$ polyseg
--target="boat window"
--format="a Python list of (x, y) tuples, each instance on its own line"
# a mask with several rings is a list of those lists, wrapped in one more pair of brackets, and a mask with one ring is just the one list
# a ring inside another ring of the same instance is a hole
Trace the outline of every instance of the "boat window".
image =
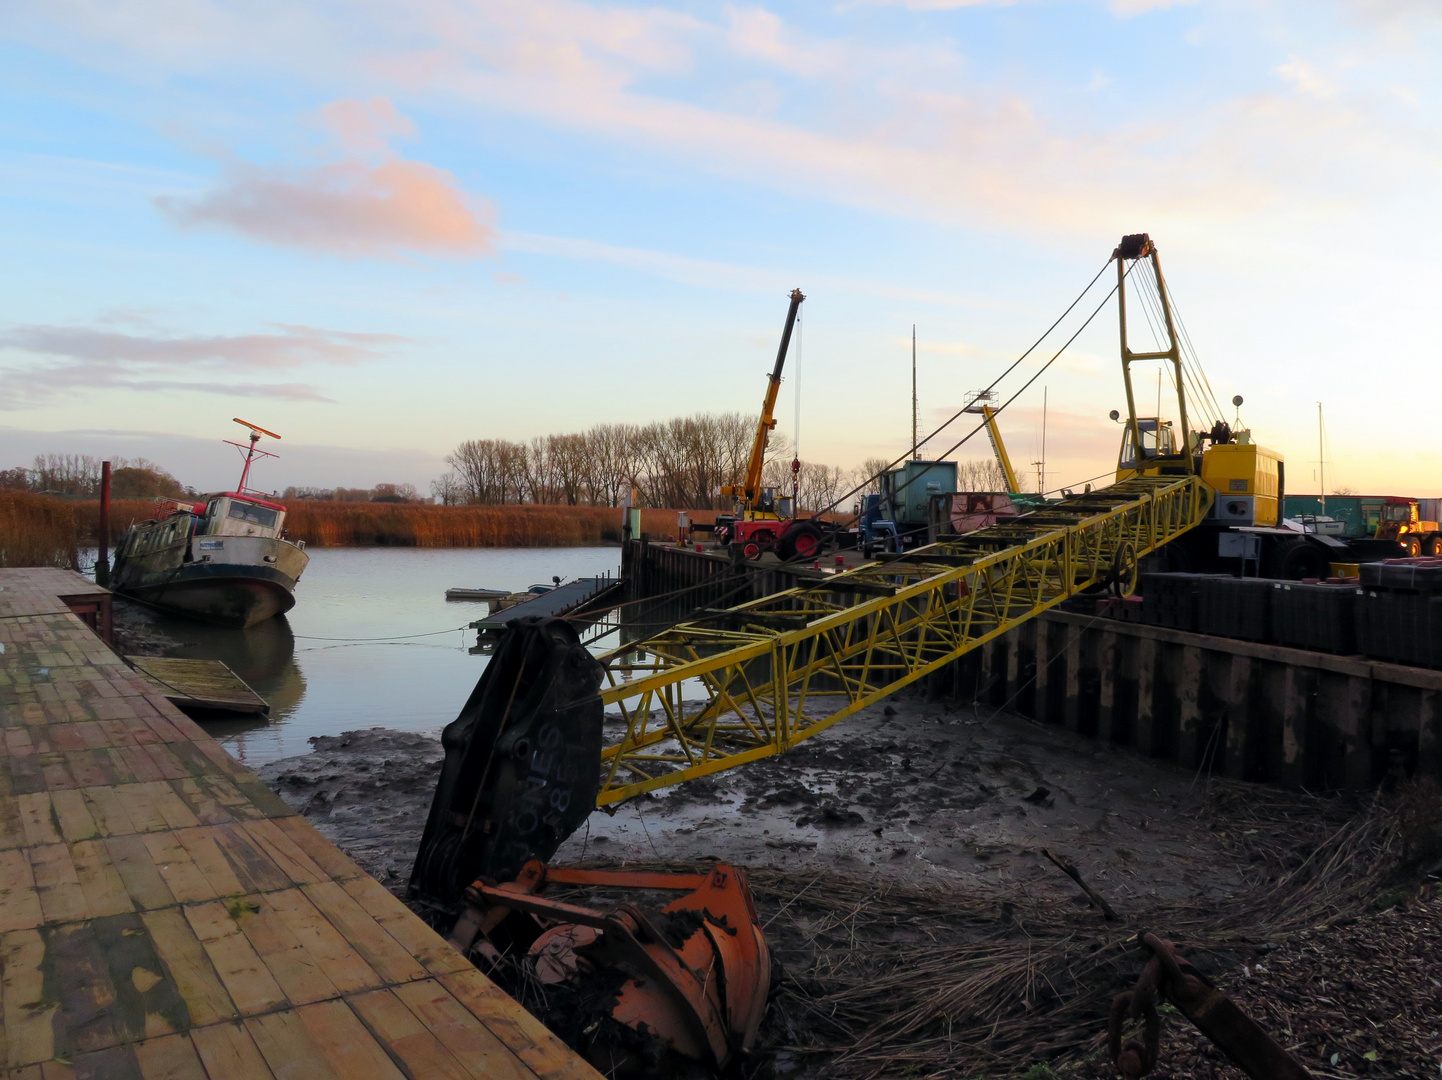
[(277, 518), (277, 512), (250, 503), (231, 500), (228, 517), (269, 528), (274, 528)]

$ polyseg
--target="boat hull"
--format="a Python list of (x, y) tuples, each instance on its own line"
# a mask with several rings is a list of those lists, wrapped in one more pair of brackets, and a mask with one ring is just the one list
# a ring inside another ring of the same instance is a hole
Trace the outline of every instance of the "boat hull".
[(201, 558), (187, 557), (186, 543), (165, 547), (136, 558), (118, 559), (110, 587), (116, 592), (154, 606), (171, 610), (197, 619), (238, 626), (251, 626), (289, 610), (294, 606), (293, 588), (309, 560), (303, 549), (287, 541), (260, 537), (225, 537), (223, 544), (202, 536), (206, 549)]

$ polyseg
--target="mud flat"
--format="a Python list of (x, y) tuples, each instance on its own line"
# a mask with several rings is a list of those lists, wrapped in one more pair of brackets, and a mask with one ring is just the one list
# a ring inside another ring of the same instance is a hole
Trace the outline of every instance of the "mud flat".
[[(873, 876), (894, 882), (1041, 891), (1078, 904), (1075, 886), (1039, 854), (1046, 847), (1072, 860), (1113, 903), (1135, 896), (1187, 899), (1224, 898), (1243, 881), (1215, 834), (1195, 818), (1207, 784), (1192, 775), (1006, 714), (902, 699), (861, 712), (788, 753), (600, 810), (557, 852), (554, 862), (686, 862), (714, 858), (741, 866)], [(313, 739), (314, 753), (268, 763), (256, 771), (284, 798), (386, 885), (402, 891), (424, 824), (443, 753), (436, 737), (377, 728)]]
[[(902, 698), (850, 718), (788, 753), (594, 813), (552, 860), (672, 868), (718, 858), (747, 869), (779, 972), (751, 1077), (1001, 1076), (1113, 1076), (1103, 1053), (1107, 1003), (1136, 976), (1136, 931), (1157, 930), (1182, 943), (1192, 960), (1326, 1075), (1413, 1075), (1438, 1065), (1435, 883), (1442, 867), (1397, 873), (1407, 830), (1381, 800), (1359, 803), (1203, 778), (1006, 714)], [(314, 752), (263, 766), (260, 776), (386, 886), (403, 893), (443, 756), (436, 738), (377, 728), (313, 740)], [(1170, 1076), (1217, 1078), (1237, 1075), (1174, 1017), (1167, 1031)], [(1041, 853), (1044, 848), (1071, 861), (1119, 914), (1109, 923)], [(1325, 996), (1334, 1004), (1312, 1021), (1319, 954), (1339, 963)], [(1434, 822), (1442, 805), (1434, 793), (1412, 819)], [(1389, 978), (1364, 976), (1370, 947)], [(1355, 1069), (1335, 1070), (1332, 1053)]]

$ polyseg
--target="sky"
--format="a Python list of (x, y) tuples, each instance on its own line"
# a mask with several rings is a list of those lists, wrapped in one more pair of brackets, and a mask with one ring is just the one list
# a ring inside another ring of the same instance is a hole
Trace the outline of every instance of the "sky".
[[(246, 0), (6, 0), (0, 26), (0, 468), (45, 452), (148, 457), (202, 490), (234, 483), (236, 415), (283, 435), (279, 460), (256, 468), (262, 487), (430, 483), (460, 440), (533, 436), (710, 411), (757, 411), (793, 287), (807, 294), (777, 413), (805, 459), (846, 466), (905, 453), (910, 440), (912, 325), (923, 430), (944, 421), (1038, 339), (1102, 270), (1123, 233), (1151, 234), (1184, 327), (1222, 409), (1287, 456), (1289, 491), (1315, 491), (1320, 457), (1328, 489), (1442, 495), (1442, 444), (1431, 424), (1442, 404), (1442, 208), (1442, 7), (1429, 0), (844, 0), (834, 4), (594, 3), (577, 0)], [(1084, 482), (1113, 466), (1119, 432), (1106, 413), (1124, 406), (1110, 271), (998, 387), (1001, 401), (1038, 376), (1001, 417), (1013, 462), (1034, 478), (1045, 420), (1047, 487)], [(1139, 370), (1137, 396), (1156, 410), (1156, 374)], [(933, 446), (943, 451), (972, 428), (955, 424)], [(981, 435), (954, 456), (985, 456)]]

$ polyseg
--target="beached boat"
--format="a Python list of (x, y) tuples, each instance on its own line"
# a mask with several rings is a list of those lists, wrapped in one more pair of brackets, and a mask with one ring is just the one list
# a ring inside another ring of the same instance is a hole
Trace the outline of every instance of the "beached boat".
[(275, 456), (255, 448), (261, 434), (280, 437), (247, 423), (252, 432), (238, 489), (208, 496), (202, 501), (169, 501), (159, 505), (156, 518), (133, 526), (118, 545), (110, 586), (114, 591), (152, 605), (210, 621), (250, 626), (288, 610), (295, 605), (293, 591), (309, 560), (303, 544), (286, 539), (284, 529), (286, 506), (245, 487), (254, 456)]

